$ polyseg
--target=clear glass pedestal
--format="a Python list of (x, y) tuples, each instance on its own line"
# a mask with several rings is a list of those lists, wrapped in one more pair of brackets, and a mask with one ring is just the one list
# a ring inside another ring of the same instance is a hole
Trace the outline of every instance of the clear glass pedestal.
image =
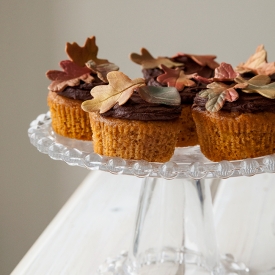
[[(245, 264), (236, 262), (233, 256), (226, 252), (221, 256), (218, 248), (216, 234), (214, 227), (213, 210), (212, 201), (209, 184), (203, 179), (214, 178), (221, 179), (275, 172), (275, 154), (258, 158), (235, 161), (223, 161), (216, 163), (210, 161), (201, 154), (199, 146), (183, 148), (177, 148), (174, 155), (168, 163), (151, 163), (141, 160), (127, 160), (97, 155), (93, 151), (91, 142), (73, 140), (59, 136), (52, 131), (50, 113), (39, 115), (31, 124), (28, 133), (31, 143), (42, 153), (48, 154), (52, 159), (64, 161), (70, 165), (80, 166), (93, 170), (98, 169), (115, 174), (125, 174), (140, 177), (142, 182), (142, 188), (140, 196), (132, 245), (125, 251), (108, 259), (99, 267), (98, 274), (103, 275), (152, 275), (156, 274), (175, 275), (187, 274), (240, 275), (247, 274), (254, 275), (258, 274), (275, 275), (274, 269), (266, 270), (262, 274), (260, 270), (253, 274)], [(273, 250), (269, 252), (275, 255), (275, 245)], [(230, 237), (223, 235), (225, 240)], [(274, 241), (273, 235), (269, 241)]]

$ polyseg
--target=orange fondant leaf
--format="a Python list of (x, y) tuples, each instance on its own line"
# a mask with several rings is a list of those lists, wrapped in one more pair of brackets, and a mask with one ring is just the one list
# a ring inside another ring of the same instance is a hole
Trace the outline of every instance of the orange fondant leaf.
[(139, 78), (132, 80), (127, 76), (121, 72), (116, 71), (112, 71), (107, 74), (107, 78), (109, 83), (108, 85), (103, 85), (94, 87), (91, 91), (91, 95), (92, 95), (94, 99), (85, 101), (82, 104), (82, 110), (89, 112), (100, 111), (100, 113), (104, 113), (113, 107), (117, 103), (120, 105), (124, 104), (130, 97), (134, 91), (136, 89), (141, 86), (145, 85), (145, 79)]
[(46, 75), (49, 79), (53, 81), (49, 86), (48, 89), (52, 91), (59, 92), (63, 90), (68, 86), (75, 86), (79, 85), (80, 81), (81, 80), (87, 83), (93, 82), (94, 78), (90, 75), (91, 71), (89, 68), (85, 67), (81, 67), (69, 60), (65, 60), (60, 62), (60, 66), (63, 70), (64, 71), (53, 70), (47, 71)]
[(141, 50), (141, 55), (137, 54), (138, 53), (133, 53), (130, 55), (130, 59), (134, 62), (140, 65), (145, 69), (150, 69), (159, 67), (160, 69), (162, 64), (169, 68), (180, 66), (181, 66), (185, 65), (182, 63), (174, 62), (171, 60), (167, 58), (163, 57), (159, 57), (155, 58), (151, 55), (147, 49), (143, 48)]
[(167, 84), (168, 87), (174, 87), (179, 91), (183, 90), (185, 86), (194, 86), (196, 85), (195, 82), (190, 79), (192, 76), (185, 75), (184, 71), (179, 69), (180, 68), (172, 69), (171, 69), (165, 66), (166, 65), (161, 65), (161, 68), (164, 72), (164, 74), (158, 76), (157, 79), (161, 84)]
[(108, 62), (108, 60), (103, 59), (99, 59), (97, 58), (98, 48), (95, 42), (95, 36), (91, 36), (93, 37), (87, 38), (87, 39), (84, 46), (80, 47), (77, 43), (67, 43), (66, 46), (65, 50), (69, 57), (72, 61), (80, 66), (85, 66), (86, 61), (92, 60), (97, 64), (109, 63)]

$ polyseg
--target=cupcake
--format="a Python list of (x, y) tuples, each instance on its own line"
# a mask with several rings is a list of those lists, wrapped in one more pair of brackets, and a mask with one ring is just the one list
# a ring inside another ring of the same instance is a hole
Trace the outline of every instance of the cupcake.
[(81, 109), (82, 102), (92, 98), (89, 90), (98, 85), (107, 85), (107, 80), (106, 76), (109, 71), (118, 70), (118, 68), (115, 64), (108, 62), (108, 60), (97, 58), (98, 48), (96, 45), (94, 35), (86, 40), (85, 44), (82, 48), (76, 43), (67, 43), (65, 49), (65, 50), (70, 60), (64, 60), (60, 62), (60, 66), (64, 71), (51, 70), (46, 73), (46, 76), (52, 81), (48, 88), (49, 90), (47, 98), (48, 105), (51, 113), (52, 123), (52, 128), (57, 134), (74, 139), (85, 140), (92, 140), (92, 133), (88, 114)]
[(180, 94), (181, 98), (182, 112), (180, 118), (180, 131), (177, 144), (178, 147), (192, 146), (198, 144), (198, 139), (192, 115), (191, 108), (195, 95), (202, 90), (206, 88), (204, 81), (200, 81), (201, 78), (206, 79), (212, 77), (214, 74), (214, 69), (219, 65), (215, 60), (216, 56), (210, 55), (196, 55), (180, 53), (170, 58), (166, 57), (160, 57), (154, 58), (146, 49), (142, 48), (141, 51), (141, 55), (134, 53), (130, 54), (130, 59), (134, 62), (142, 66), (142, 72), (147, 85), (159, 87), (176, 87)]
[(243, 77), (233, 69), (231, 65), (222, 62), (221, 65), (216, 69), (214, 78), (208, 79), (209, 83), (206, 89), (196, 95), (192, 109), (192, 114), (195, 122), (201, 150), (204, 155), (212, 161), (235, 160), (258, 157), (275, 153), (275, 83), (271, 82), (271, 78), (266, 75), (257, 75), (251, 78), (247, 79)]
[(179, 131), (179, 118), (181, 111), (180, 100), (180, 96), (177, 90), (172, 87), (150, 87), (146, 85), (143, 78), (131, 79), (121, 72), (109, 72), (107, 76), (109, 84), (95, 87), (90, 91), (94, 99), (83, 101), (82, 106), (83, 110), (89, 113), (93, 135), (93, 141), (94, 151), (99, 154), (108, 156), (139, 160), (140, 159), (146, 160), (152, 162), (166, 162), (172, 157), (176, 144)]

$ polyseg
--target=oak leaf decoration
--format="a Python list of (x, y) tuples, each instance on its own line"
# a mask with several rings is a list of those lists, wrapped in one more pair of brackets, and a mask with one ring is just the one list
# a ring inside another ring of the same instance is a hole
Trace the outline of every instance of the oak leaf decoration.
[(181, 104), (181, 99), (180, 95), (178, 91), (175, 87), (164, 87), (146, 86), (142, 86), (137, 89), (137, 91), (141, 98), (147, 102), (157, 104), (162, 104), (176, 106)]
[(207, 66), (212, 69), (214, 69), (218, 67), (219, 65), (220, 64), (215, 61), (216, 57), (215, 55), (197, 55), (191, 54), (179, 53), (176, 55), (172, 57), (175, 58), (181, 56), (186, 56), (190, 58), (195, 62), (201, 66), (203, 66), (201, 67)]
[(240, 77), (236, 78), (235, 81), (240, 84), (238, 84), (235, 86), (241, 85), (245, 85), (245, 86), (242, 90), (243, 92), (248, 93), (256, 93), (260, 94), (266, 98), (275, 99), (275, 82), (270, 83), (271, 79), (267, 76), (262, 75), (258, 75), (248, 80), (246, 80)]
[(86, 67), (82, 67), (69, 60), (65, 60), (60, 62), (60, 66), (63, 70), (64, 71), (52, 70), (46, 72), (46, 75), (52, 82), (48, 87), (49, 90), (56, 92), (60, 92), (64, 90), (67, 86), (76, 86), (80, 84), (80, 80), (81, 80), (87, 83), (90, 83), (95, 79), (90, 75), (91, 71), (90, 69)]
[(242, 74), (251, 72), (257, 75), (271, 75), (275, 73), (275, 62), (273, 62), (267, 63), (267, 53), (263, 45), (259, 45), (256, 50), (254, 54), (251, 56), (249, 58), (245, 63), (241, 63), (234, 69), (238, 72)]
[(233, 67), (230, 64), (223, 62), (215, 69), (215, 74), (213, 80), (224, 81), (234, 80), (239, 74), (238, 73), (234, 71)]
[(85, 43), (83, 47), (79, 46), (76, 42), (72, 43), (66, 43), (66, 45), (65, 50), (69, 57), (71, 61), (75, 63), (80, 66), (85, 66), (85, 63), (90, 60), (93, 60), (96, 64), (100, 64), (109, 63), (108, 60), (104, 59), (98, 59), (97, 56), (98, 52), (98, 48), (95, 42), (95, 36), (94, 36), (87, 38)]
[(190, 86), (188, 87), (194, 86), (197, 84), (189, 78), (192, 78), (192, 75), (185, 75), (184, 71), (178, 68), (174, 69), (171, 69), (162, 64), (161, 67), (161, 68), (164, 72), (164, 74), (162, 74), (157, 77), (157, 81), (158, 81), (162, 84), (167, 84), (168, 87), (174, 87), (179, 91), (183, 90), (185, 86)]
[(99, 77), (102, 81), (106, 83), (108, 82), (107, 78), (107, 74), (112, 71), (116, 71), (119, 70), (119, 67), (113, 63), (105, 63), (97, 65), (93, 60), (90, 60), (84, 64)]
[(185, 65), (183, 63), (175, 62), (165, 57), (159, 57), (155, 58), (151, 55), (147, 49), (143, 48), (141, 48), (141, 55), (134, 53), (130, 54), (130, 59), (134, 62), (142, 66), (143, 69), (162, 68), (161, 67), (162, 64), (169, 68), (181, 66)]
[(127, 76), (121, 72), (116, 71), (112, 71), (107, 74), (107, 79), (109, 83), (108, 85), (102, 85), (94, 87), (91, 91), (91, 95), (93, 96), (93, 99), (85, 101), (81, 105), (83, 110), (87, 112), (92, 112), (99, 111), (100, 113), (104, 113), (112, 108), (116, 104), (122, 105), (130, 98), (134, 91), (136, 89), (141, 86), (145, 85), (145, 80), (142, 78), (137, 78), (132, 80)]
[(205, 107), (208, 111), (212, 112), (216, 112), (220, 110), (223, 106), (226, 101), (232, 102), (237, 100), (239, 96), (237, 92), (234, 88), (235, 84), (227, 85), (223, 83), (219, 82), (214, 82), (206, 86), (209, 89), (204, 90), (199, 93), (199, 96), (206, 98), (208, 98)]

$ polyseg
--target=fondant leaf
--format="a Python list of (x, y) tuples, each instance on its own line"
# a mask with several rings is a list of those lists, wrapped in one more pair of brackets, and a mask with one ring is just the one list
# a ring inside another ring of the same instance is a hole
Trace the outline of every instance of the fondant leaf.
[(107, 74), (107, 79), (109, 83), (108, 85), (102, 85), (94, 87), (91, 91), (91, 95), (93, 96), (93, 99), (82, 102), (82, 110), (89, 112), (100, 111), (100, 113), (104, 113), (113, 107), (117, 103), (120, 105), (124, 104), (130, 97), (134, 91), (136, 89), (141, 86), (145, 85), (145, 79), (139, 78), (132, 80), (127, 76), (121, 72), (116, 71), (112, 71)]
[(157, 81), (158, 81), (162, 84), (167, 84), (169, 88), (170, 87), (174, 87), (179, 91), (183, 90), (185, 86), (194, 86), (197, 84), (189, 78), (192, 76), (185, 75), (184, 71), (179, 69), (180, 68), (172, 69), (171, 69), (165, 66), (166, 65), (161, 65), (161, 68), (164, 72), (164, 74), (162, 74), (157, 77)]
[(48, 87), (49, 90), (56, 92), (60, 92), (63, 90), (68, 86), (76, 86), (80, 84), (80, 80), (85, 81), (83, 82), (89, 83), (91, 82), (95, 79), (90, 75), (91, 71), (89, 68), (85, 67), (81, 67), (69, 60), (65, 60), (60, 62), (60, 66), (64, 71), (53, 70), (47, 71), (46, 75), (49, 79), (53, 81)]
[(190, 58), (198, 64), (204, 67), (205, 66), (207, 66), (213, 69), (217, 68), (219, 65), (220, 64), (215, 61), (216, 57), (215, 55), (197, 55), (191, 54), (179, 53), (176, 55), (172, 57), (175, 58), (181, 56), (186, 56)]
[(261, 66), (257, 68), (257, 74), (262, 75), (271, 75), (275, 73), (275, 62), (269, 62), (271, 63), (266, 63), (261, 65)]
[(261, 86), (259, 86), (251, 84), (248, 85), (246, 89), (243, 89), (243, 92), (250, 93), (256, 93), (260, 94), (266, 98), (275, 99), (275, 82), (265, 85)]
[(69, 57), (71, 61), (72, 61), (80, 66), (85, 66), (86, 61), (92, 60), (97, 64), (109, 63), (108, 60), (103, 59), (99, 59), (97, 58), (98, 48), (95, 42), (95, 35), (91, 37), (86, 39), (85, 45), (82, 47), (80, 46), (76, 43), (67, 43), (66, 46), (65, 50)]
[(180, 66), (181, 66), (185, 65), (182, 63), (174, 62), (171, 60), (167, 58), (163, 57), (159, 57), (155, 58), (151, 55), (147, 49), (143, 48), (141, 50), (141, 55), (134, 53), (130, 54), (130, 59), (134, 62), (140, 65), (145, 69), (150, 69), (159, 67), (160, 69), (162, 64), (169, 68)]
[(99, 78), (104, 82), (106, 83), (108, 82), (107, 78), (107, 74), (112, 71), (116, 71), (119, 70), (119, 67), (113, 63), (106, 63), (97, 65), (93, 60), (90, 60), (84, 64), (95, 73), (96, 73)]
[(212, 93), (208, 99), (208, 100), (205, 106), (208, 111), (212, 112), (216, 112), (220, 110), (223, 106), (226, 100), (227, 101), (232, 102), (238, 99), (239, 95), (238, 94), (234, 88), (230, 88), (220, 93)]
[(137, 89), (138, 92), (141, 97), (141, 98), (150, 103), (162, 104), (169, 105), (180, 105), (181, 101), (181, 98), (178, 91), (175, 87), (162, 87), (146, 86), (142, 86)]
[(236, 71), (243, 74), (243, 73), (252, 72), (256, 74), (270, 75), (274, 73), (275, 73), (275, 66), (274, 62), (270, 63), (267, 63), (267, 53), (263, 45), (259, 45), (257, 48), (255, 53), (251, 56), (249, 58), (245, 63), (241, 63), (236, 67)]
[(224, 62), (222, 62), (219, 67), (216, 68), (215, 71), (214, 79), (217, 80), (221, 81), (226, 80), (232, 80), (238, 76), (238, 73), (235, 72), (231, 65)]

